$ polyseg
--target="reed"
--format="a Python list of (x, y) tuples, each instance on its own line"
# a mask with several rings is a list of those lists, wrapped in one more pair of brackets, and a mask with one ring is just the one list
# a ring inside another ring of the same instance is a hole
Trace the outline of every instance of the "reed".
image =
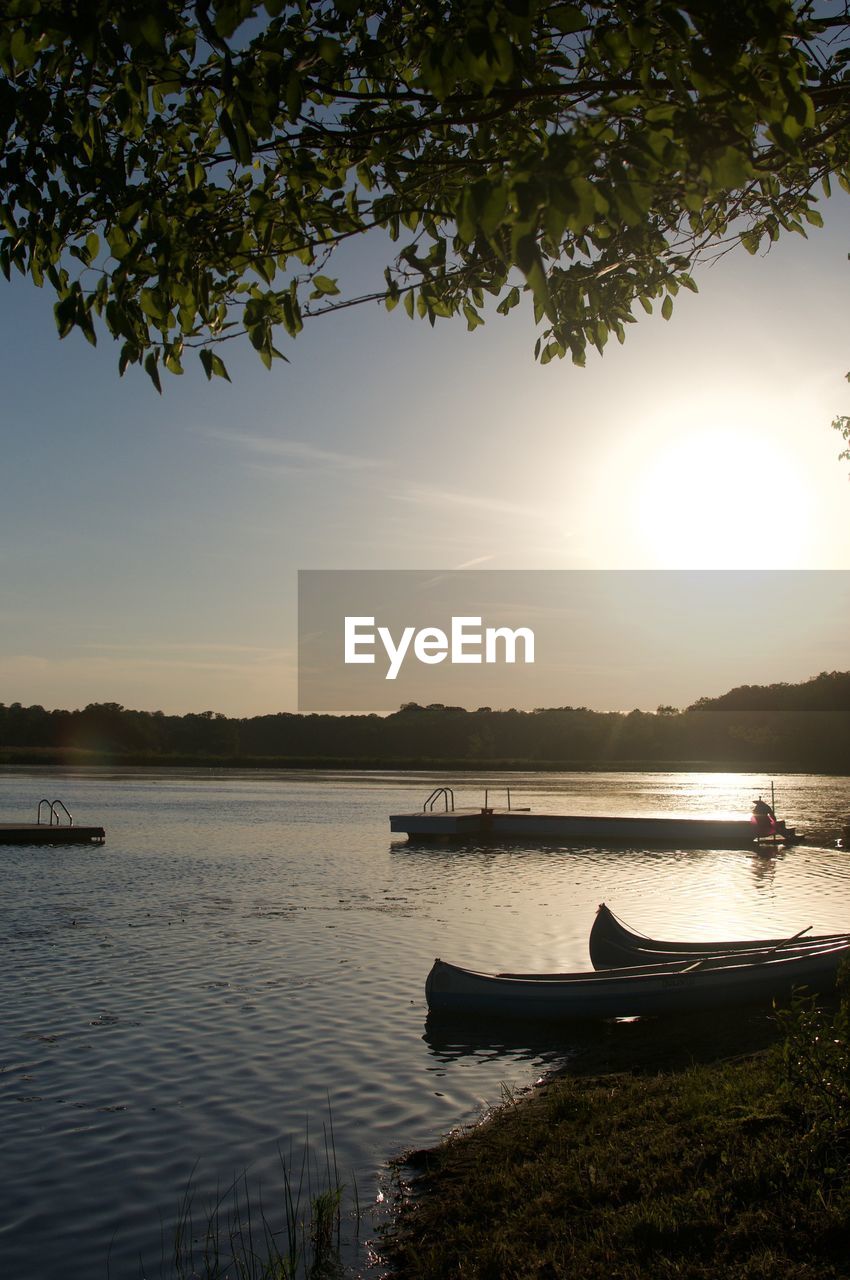
[(259, 1186), (252, 1188), (245, 1170), (199, 1211), (196, 1203), (195, 1170), (180, 1200), (167, 1246), (164, 1240), (160, 1270), (161, 1280), (338, 1280), (347, 1272), (343, 1260), (343, 1219), (352, 1231), (355, 1245), (359, 1236), (360, 1208), (355, 1181), (352, 1177), (353, 1208), (346, 1208), (345, 1187), (338, 1168), (331, 1116), (323, 1125), (323, 1152), (316, 1154), (307, 1132), (300, 1152), (279, 1150), (279, 1173), (270, 1202)]

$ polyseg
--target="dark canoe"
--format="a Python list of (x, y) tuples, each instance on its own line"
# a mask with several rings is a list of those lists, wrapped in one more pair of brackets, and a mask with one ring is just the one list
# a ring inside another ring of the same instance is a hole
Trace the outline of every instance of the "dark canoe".
[(603, 903), (599, 906), (589, 939), (590, 960), (596, 970), (602, 970), (632, 966), (664, 963), (670, 960), (683, 959), (697, 960), (704, 956), (755, 953), (773, 950), (778, 954), (800, 954), (850, 942), (850, 933), (830, 935), (805, 936), (805, 931), (790, 938), (706, 942), (668, 941), (654, 939), (632, 931)]
[(436, 959), (426, 982), (426, 997), (431, 1014), (444, 1015), (458, 1014), (558, 1020), (648, 1016), (683, 1013), (755, 1003), (766, 1003), (785, 996), (798, 987), (822, 994), (833, 990), (839, 965), (850, 955), (850, 943), (789, 954), (764, 951), (747, 955), (705, 956), (695, 961), (686, 957), (661, 964), (579, 973), (549, 974), (491, 974), (476, 972)]

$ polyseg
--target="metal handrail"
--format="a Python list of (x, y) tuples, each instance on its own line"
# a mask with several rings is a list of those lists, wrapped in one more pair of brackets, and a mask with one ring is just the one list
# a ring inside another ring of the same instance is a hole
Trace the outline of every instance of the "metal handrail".
[(454, 811), (455, 807), (453, 789), (446, 787), (440, 787), (434, 789), (426, 799), (423, 805), (423, 812), (427, 812), (432, 811), (441, 797), (444, 801), (445, 812)]
[(510, 787), (498, 788), (485, 788), (485, 801), (484, 808), (489, 809), (489, 790), (492, 789), (500, 791), (503, 790), (507, 793), (507, 810), (511, 812), (511, 791)]
[(68, 825), (73, 825), (74, 820), (72, 815), (65, 805), (60, 799), (55, 799), (51, 808), (51, 810), (55, 817), (56, 821), (56, 825), (60, 825), (60, 818), (57, 809), (61, 808), (64, 812), (68, 820)]
[(42, 825), (42, 806), (48, 806), (49, 819), (47, 825), (61, 825), (61, 820), (58, 810), (61, 809), (67, 817), (69, 826), (72, 826), (74, 820), (72, 815), (63, 801), (56, 799), (51, 802), (47, 798), (42, 798), (39, 803), (37, 813), (37, 825)]

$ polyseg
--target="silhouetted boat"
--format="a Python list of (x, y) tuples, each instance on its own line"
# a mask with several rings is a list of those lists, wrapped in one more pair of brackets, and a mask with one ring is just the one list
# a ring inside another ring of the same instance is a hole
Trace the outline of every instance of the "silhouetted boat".
[(663, 846), (709, 848), (750, 848), (763, 841), (786, 844), (800, 843), (803, 837), (776, 818), (772, 807), (760, 798), (755, 802), (749, 819), (716, 819), (675, 816), (609, 816), (538, 813), (511, 807), (510, 789), (507, 789), (507, 807), (491, 807), (487, 791), (484, 805), (479, 808), (455, 808), (453, 789), (439, 786), (428, 796), (419, 812), (390, 815), (391, 832), (403, 832), (418, 839), (464, 839), (506, 841), (553, 840), (609, 845)]
[(426, 982), (426, 998), (432, 1014), (494, 1015), (511, 1018), (556, 1019), (592, 1019), (685, 1013), (773, 1000), (787, 995), (797, 986), (822, 994), (834, 989), (838, 967), (850, 954), (850, 944), (838, 944), (785, 955), (772, 950), (740, 955), (707, 955), (695, 961), (687, 957), (662, 964), (577, 973), (551, 974), (487, 974), (466, 969), (436, 959)]
[(632, 931), (603, 903), (599, 906), (589, 939), (590, 958), (595, 970), (612, 969), (627, 966), (657, 964), (673, 960), (696, 960), (709, 955), (762, 953), (766, 950), (799, 954), (835, 945), (850, 944), (850, 933), (804, 936), (806, 929), (788, 938), (703, 942), (657, 940)]

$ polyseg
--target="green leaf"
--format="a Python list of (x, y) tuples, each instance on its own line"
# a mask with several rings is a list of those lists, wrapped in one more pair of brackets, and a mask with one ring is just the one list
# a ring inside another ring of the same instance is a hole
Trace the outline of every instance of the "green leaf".
[(518, 235), (514, 232), (514, 261), (525, 276), (536, 302), (540, 304), (545, 314), (552, 318), (550, 312), (551, 308), (548, 284), (540, 251), (535, 238), (532, 234)]
[(249, 131), (245, 120), (242, 111), (234, 109), (232, 120), (236, 144), (236, 155), (240, 163), (246, 166), (250, 166), (253, 159), (253, 147)]
[(141, 356), (139, 350), (129, 342), (122, 345), (119, 361), (119, 375), (123, 376), (130, 363), (139, 363)]
[(710, 161), (711, 176), (715, 184), (722, 189), (733, 189), (747, 182), (754, 174), (753, 163), (749, 153), (738, 147), (727, 147)]
[(155, 321), (161, 321), (167, 319), (168, 309), (164, 304), (159, 289), (143, 288), (140, 294), (140, 302), (143, 312)]
[(578, 6), (567, 4), (556, 4), (549, 9), (546, 16), (555, 28), (564, 34), (568, 34), (587, 29), (590, 24), (584, 13)]
[(108, 228), (105, 234), (112, 256), (120, 262), (130, 251), (130, 243), (122, 227), (116, 224)]
[(158, 358), (156, 353), (150, 352), (145, 359), (144, 364), (144, 368), (151, 380), (158, 393), (161, 395), (162, 391), (158, 368)]
[(317, 292), (315, 296), (332, 295), (338, 295), (340, 291), (335, 280), (323, 275), (317, 275), (312, 278), (312, 284)]
[(673, 311), (673, 298), (668, 294), (664, 299), (661, 310), (662, 317), (666, 320), (669, 320)]
[(77, 313), (77, 300), (73, 294), (69, 294), (57, 302), (54, 307), (54, 314), (60, 339), (65, 338), (75, 326)]
[(285, 101), (288, 113), (291, 119), (296, 119), (300, 113), (303, 99), (302, 94), (302, 83), (300, 75), (294, 69), (288, 76), (285, 87)]
[(230, 383), (231, 380), (225, 365), (222, 359), (218, 355), (213, 353), (211, 360), (211, 368), (213, 375), (223, 378)]
[(147, 42), (151, 47), (160, 50), (164, 50), (164, 31), (156, 14), (148, 12), (142, 19), (139, 25), (139, 29)]
[(601, 36), (599, 41), (609, 55), (615, 67), (622, 69), (627, 68), (632, 52), (631, 44), (626, 32), (622, 29), (612, 25), (605, 30)]
[(18, 70), (28, 70), (36, 63), (37, 53), (33, 43), (29, 41), (25, 32), (21, 27), (17, 27), (11, 36), (10, 51)]
[(231, 381), (229, 375), (223, 362), (220, 357), (208, 348), (201, 348), (199, 352), (200, 360), (208, 380), (215, 376), (222, 377), (229, 382)]
[(234, 157), (243, 165), (250, 165), (253, 154), (249, 136), (244, 123), (239, 114), (232, 114), (225, 108), (219, 113), (219, 125), (229, 144)]
[(333, 66), (338, 62), (342, 53), (341, 45), (337, 41), (324, 36), (320, 36), (316, 43), (316, 47), (321, 58), (329, 65)]
[(467, 325), (468, 331), (472, 331), (479, 326), (484, 324), (484, 320), (468, 302), (463, 302), (463, 313), (467, 321)]
[(499, 314), (503, 315), (507, 315), (511, 309), (518, 305), (521, 300), (519, 288), (512, 287), (506, 296), (499, 304), (496, 309)]

